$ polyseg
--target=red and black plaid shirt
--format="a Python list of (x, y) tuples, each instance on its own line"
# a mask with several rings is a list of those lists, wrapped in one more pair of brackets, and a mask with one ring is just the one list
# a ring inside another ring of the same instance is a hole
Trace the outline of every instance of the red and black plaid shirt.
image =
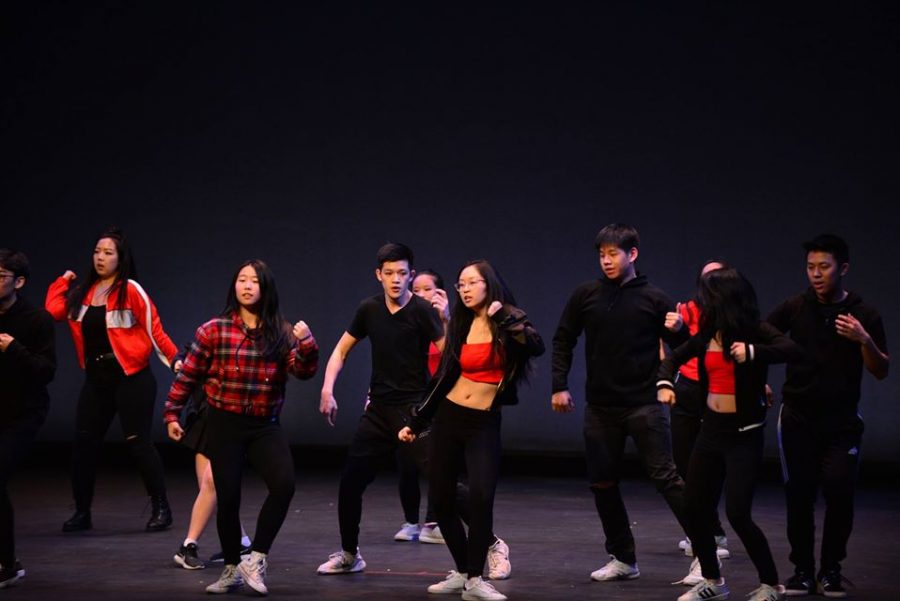
[(217, 317), (199, 327), (181, 369), (171, 387), (164, 409), (165, 423), (177, 421), (181, 410), (198, 384), (203, 385), (208, 403), (218, 409), (255, 417), (271, 417), (279, 414), (284, 401), (286, 380), (289, 373), (300, 379), (309, 379), (316, 373), (318, 364), (318, 345), (312, 336), (301, 342), (293, 338), (288, 351), (280, 358), (265, 357), (257, 349), (253, 335), (236, 313), (228, 317)]

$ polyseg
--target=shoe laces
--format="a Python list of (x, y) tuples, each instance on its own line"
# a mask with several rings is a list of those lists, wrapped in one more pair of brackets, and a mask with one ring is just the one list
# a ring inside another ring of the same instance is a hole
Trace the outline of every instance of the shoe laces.
[(758, 588), (750, 592), (747, 596), (750, 599), (754, 601), (777, 601), (783, 596), (776, 587), (762, 583)]
[(835, 571), (830, 571), (823, 574), (819, 581), (824, 584), (824, 581), (832, 582), (836, 582), (840, 584), (844, 583), (848, 585), (853, 588), (856, 588), (854, 583), (843, 575), (842, 573)]

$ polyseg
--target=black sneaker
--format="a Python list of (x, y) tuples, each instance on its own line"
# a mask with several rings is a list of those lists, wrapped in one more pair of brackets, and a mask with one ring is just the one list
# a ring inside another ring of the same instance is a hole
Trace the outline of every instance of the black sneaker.
[(201, 569), (205, 568), (205, 564), (198, 558), (198, 547), (196, 543), (190, 543), (187, 545), (182, 545), (173, 558), (175, 563), (186, 569), (191, 570)]
[[(224, 553), (220, 550), (209, 557), (208, 562), (210, 563), (220, 563), (224, 561)], [(240, 553), (241, 558), (249, 556), (252, 551), (251, 547), (242, 547)]]
[(816, 593), (816, 582), (810, 573), (798, 569), (785, 583), (786, 596), (806, 596)]
[(25, 571), (22, 565), (18, 560), (11, 566), (4, 566), (0, 567), (0, 589), (8, 587), (25, 577)]
[(843, 585), (844, 581), (852, 586), (852, 583), (847, 579), (843, 577), (838, 569), (832, 569), (830, 570), (824, 570), (819, 573), (818, 580), (818, 592), (826, 597), (833, 598), (842, 598), (847, 597), (847, 593)]

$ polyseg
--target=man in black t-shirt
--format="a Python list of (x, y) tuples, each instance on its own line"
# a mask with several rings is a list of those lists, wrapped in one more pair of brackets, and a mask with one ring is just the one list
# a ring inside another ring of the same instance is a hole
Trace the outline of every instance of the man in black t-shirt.
[[(822, 235), (805, 244), (807, 275), (811, 287), (804, 293), (787, 299), (769, 315), (768, 321), (803, 347), (808, 354), (805, 360), (787, 366), (779, 424), (779, 436), (787, 504), (787, 531), (795, 573), (786, 583), (787, 595), (798, 596), (820, 592), (830, 597), (846, 597), (842, 582), (840, 562), (846, 557), (846, 545), (852, 529), (854, 491), (863, 426), (858, 410), (863, 366), (878, 379), (886, 378), (889, 365), (884, 327), (879, 313), (854, 293), (844, 290), (843, 279), (849, 269), (849, 250), (845, 241), (835, 235)], [(815, 572), (814, 541), (815, 537), (814, 506), (819, 485), (822, 489), (826, 505), (819, 574)]]
[(318, 569), (318, 574), (342, 574), (362, 571), (366, 565), (359, 552), (358, 544), (363, 492), (374, 479), (379, 458), (393, 455), (400, 443), (397, 434), (407, 422), (411, 406), (421, 401), (429, 378), (427, 362), (429, 343), (434, 342), (442, 350), (445, 332), (439, 315), (430, 303), (411, 293), (409, 284), (414, 276), (412, 251), (402, 244), (388, 243), (378, 250), (375, 274), (383, 289), (382, 293), (362, 301), (349, 327), (339, 340), (327, 364), (320, 402), (320, 411), (333, 426), (338, 407), (333, 393), (335, 382), (351, 350), (362, 339), (368, 337), (371, 343), (372, 369), (369, 391), (370, 403), (362, 416), (349, 448), (347, 462), (341, 478), (338, 508), (342, 550), (331, 555)]
[(13, 508), (7, 490), (7, 484), (15, 469), (24, 459), (48, 413), (49, 403), (47, 385), (54, 377), (56, 365), (53, 319), (42, 307), (35, 307), (19, 295), (29, 275), (28, 261), (23, 253), (0, 248), (0, 589), (10, 586), (26, 574), (15, 553)]

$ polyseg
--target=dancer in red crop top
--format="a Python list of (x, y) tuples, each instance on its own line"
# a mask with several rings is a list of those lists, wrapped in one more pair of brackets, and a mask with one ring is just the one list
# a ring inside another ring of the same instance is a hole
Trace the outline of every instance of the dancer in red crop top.
[[(671, 423), (673, 458), (679, 475), (686, 480), (690, 457), (701, 426), (702, 416), (706, 407), (706, 399), (699, 381), (698, 359), (694, 358), (689, 360), (680, 367), (675, 382), (675, 392), (678, 402), (671, 408)], [(667, 313), (665, 324), (668, 330), (675, 332), (686, 326), (691, 336), (699, 332), (700, 306), (698, 301), (700, 280), (713, 270), (728, 267), (727, 263), (719, 258), (706, 261), (701, 267), (696, 279), (696, 291), (694, 298), (684, 303), (679, 303), (675, 312)], [(725, 532), (716, 509), (713, 518), (718, 558), (730, 558)], [(702, 578), (698, 564), (692, 564), (691, 573), (683, 579), (682, 583), (693, 586)], [(690, 539), (686, 538), (679, 541), (678, 546), (689, 556), (693, 555)]]
[[(512, 295), (494, 268), (485, 259), (467, 263), (459, 273), (456, 286), (460, 297), (454, 306), (444, 353), (438, 373), (424, 402), (409, 426), (398, 433), (400, 440), (413, 441), (432, 417), (429, 497), (434, 506), (441, 529), (456, 566), (446, 579), (429, 587), (429, 593), (462, 593), (463, 599), (489, 599), (501, 601), (507, 598), (482, 578), (488, 548), (493, 541), (493, 502), (498, 476), (501, 450), (500, 435), (500, 405), (517, 403), (516, 385), (527, 372), (530, 359), (543, 353), (544, 343), (523, 312), (515, 307)], [(464, 465), (468, 474), (470, 494), (470, 519), (468, 536), (463, 528), (455, 493), (458, 478)]]
[(729, 522), (741, 540), (759, 574), (760, 586), (750, 594), (751, 601), (775, 601), (784, 597), (784, 587), (779, 584), (777, 570), (765, 535), (752, 519), (751, 511), (755, 482), (762, 461), (765, 417), (767, 405), (765, 388), (768, 364), (799, 360), (803, 354), (801, 348), (769, 324), (760, 322), (756, 293), (751, 285), (735, 268), (713, 270), (700, 280), (699, 296), (702, 308), (698, 332), (663, 361), (659, 370), (658, 401), (670, 404), (679, 401), (672, 382), (677, 367), (696, 357), (701, 388), (706, 398), (706, 412), (690, 460), (685, 491), (685, 503), (689, 534), (703, 577), (691, 590), (679, 597), (679, 601), (705, 601), (728, 598), (729, 592), (720, 572), (713, 526), (715, 506), (724, 481)]

